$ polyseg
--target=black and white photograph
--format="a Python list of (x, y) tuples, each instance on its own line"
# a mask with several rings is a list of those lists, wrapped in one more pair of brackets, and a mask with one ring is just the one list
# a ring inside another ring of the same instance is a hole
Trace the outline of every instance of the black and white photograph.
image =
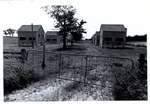
[(1, 85), (3, 92), (3, 102), (44, 102), (71, 101), (148, 101), (148, 70), (147, 53), (149, 28), (148, 19), (148, 0), (0, 0), (0, 31), (2, 43), (2, 66), (1, 71), (3, 75), (1, 77), (3, 84)]

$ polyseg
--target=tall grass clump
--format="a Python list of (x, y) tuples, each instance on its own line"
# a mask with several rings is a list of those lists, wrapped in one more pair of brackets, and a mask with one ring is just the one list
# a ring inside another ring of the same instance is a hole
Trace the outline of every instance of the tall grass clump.
[(30, 68), (31, 69), (26, 69), (22, 67), (13, 67), (10, 69), (5, 69), (4, 67), (4, 94), (7, 94), (17, 89), (21, 89), (25, 87), (27, 87), (27, 85), (31, 83), (39, 80), (41, 76), (42, 75), (40, 75), (34, 72), (36, 71), (34, 70)]
[(137, 61), (137, 63), (136, 61), (133, 69), (124, 69), (124, 70), (120, 68), (113, 69), (113, 73), (115, 80), (115, 82), (113, 86), (113, 93), (115, 100), (147, 100), (147, 65), (145, 62), (143, 66), (142, 64), (142, 68), (139, 61)]

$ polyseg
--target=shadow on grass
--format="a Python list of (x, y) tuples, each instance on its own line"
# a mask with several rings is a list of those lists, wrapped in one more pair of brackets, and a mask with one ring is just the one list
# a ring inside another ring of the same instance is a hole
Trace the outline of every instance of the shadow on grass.
[(76, 81), (74, 82), (73, 82), (67, 85), (64, 89), (65, 91), (69, 92), (75, 90), (76, 90), (80, 87), (81, 83)]
[(52, 50), (53, 51), (85, 51), (86, 49), (86, 47), (78, 45), (74, 45), (72, 46), (68, 46), (65, 50), (63, 47)]

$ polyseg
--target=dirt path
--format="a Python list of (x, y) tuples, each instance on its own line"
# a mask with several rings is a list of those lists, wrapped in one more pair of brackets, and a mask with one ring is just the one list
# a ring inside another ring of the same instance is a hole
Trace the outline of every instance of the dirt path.
[[(57, 92), (57, 90), (61, 88), (67, 84), (68, 82), (69, 84), (69, 81), (65, 81), (52, 78), (48, 78), (44, 80), (42, 80), (40, 81), (32, 84), (28, 86), (28, 87), (21, 90), (14, 91), (13, 93), (6, 96), (5, 97), (5, 101), (46, 101), (54, 95), (53, 93)], [(52, 98), (51, 100), (53, 100)]]
[[(21, 90), (14, 91), (14, 92), (6, 96), (4, 100), (7, 101), (71, 101), (71, 100), (75, 101), (100, 100), (113, 100), (112, 91), (112, 83), (105, 78), (109, 77), (110, 78), (110, 76), (108, 76), (108, 74), (110, 70), (105, 70), (101, 69), (101, 85), (99, 86), (95, 86), (95, 87), (88, 85), (88, 86), (77, 82), (73, 82), (64, 80), (60, 80), (55, 78), (48, 78), (32, 84), (28, 86), (28, 87)], [(84, 44), (85, 48), (86, 46), (86, 54), (91, 55), (98, 55), (100, 54), (92, 45), (85, 43)]]
[(95, 46), (89, 43), (85, 44), (87, 48), (87, 52), (86, 50), (87, 54), (92, 55), (100, 55), (101, 53), (94, 47)]
[[(87, 101), (100, 100), (98, 101), (105, 100), (112, 100), (113, 98), (107, 95), (106, 92), (107, 92), (108, 94), (110, 89), (107, 87), (99, 87), (87, 86), (80, 83), (72, 82), (63, 80), (53, 79), (47, 79), (35, 83), (29, 86), (28, 87), (21, 90), (14, 91), (14, 92), (6, 96), (5, 96), (4, 100), (7, 101), (18, 101), (16, 102), (25, 101)], [(108, 86), (110, 86), (109, 84)]]

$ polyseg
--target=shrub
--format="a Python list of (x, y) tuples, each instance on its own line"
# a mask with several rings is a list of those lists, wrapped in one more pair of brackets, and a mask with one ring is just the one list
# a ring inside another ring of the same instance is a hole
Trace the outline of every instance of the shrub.
[[(117, 69), (114, 70), (113, 68), (113, 73), (116, 80), (113, 87), (114, 87), (113, 89), (113, 93), (116, 100), (146, 100), (147, 98), (147, 79), (146, 74), (147, 76), (147, 71), (143, 71), (139, 69), (139, 64), (140, 63), (136, 62), (134, 69), (118, 70), (119, 69), (115, 70)], [(145, 68), (144, 66), (144, 70), (147, 70), (146, 66)]]
[(12, 71), (11, 75), (6, 75), (5, 73), (4, 82), (4, 94), (7, 94), (14, 90), (23, 88), (25, 87), (32, 82), (39, 80), (41, 76), (37, 75), (33, 69), (28, 69), (26, 70), (22, 67), (16, 68), (18, 67), (14, 67), (10, 70)]

